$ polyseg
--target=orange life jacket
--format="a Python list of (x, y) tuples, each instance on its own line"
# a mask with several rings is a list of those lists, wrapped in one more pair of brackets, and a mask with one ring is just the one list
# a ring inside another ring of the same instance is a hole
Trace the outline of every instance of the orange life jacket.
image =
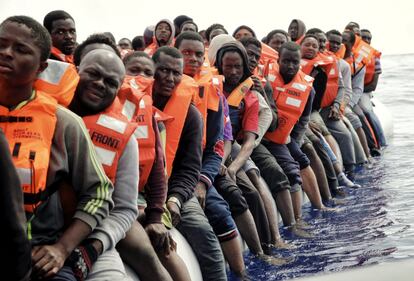
[(220, 75), (214, 75), (206, 67), (206, 71), (200, 71), (197, 75), (193, 77), (199, 86), (198, 93), (196, 93), (192, 100), (194, 104), (200, 112), (202, 116), (203, 120), (203, 148), (205, 147), (206, 141), (207, 115), (207, 110), (209, 109), (214, 111), (218, 111), (220, 100), (220, 95), (223, 91), (223, 81), (224, 77)]
[(374, 55), (375, 51), (369, 44), (362, 40), (360, 36), (356, 35), (355, 36), (356, 40), (352, 49), (352, 52), (354, 56), (355, 69), (360, 69), (364, 66), (366, 66), (371, 60)]
[(74, 65), (69, 63), (48, 59), (48, 66), (43, 72), (39, 74), (37, 79), (34, 84), (34, 88), (44, 92), (48, 94), (52, 97), (57, 100), (58, 103), (65, 107), (66, 107), (70, 104), (72, 100), (79, 80), (79, 76)]
[(229, 106), (238, 107), (243, 99), (248, 92), (249, 94), (250, 89), (254, 83), (252, 79), (249, 77), (237, 86), (230, 94), (227, 98), (227, 101)]
[[(152, 120), (153, 116), (152, 98), (148, 91), (152, 91), (152, 83), (153, 79), (146, 78), (141, 76), (133, 77), (129, 76), (124, 79), (124, 82), (121, 88), (118, 92), (118, 97), (122, 105), (122, 113), (129, 120), (136, 123), (137, 127), (134, 134), (139, 144), (139, 169), (140, 173), (139, 186), (139, 191), (143, 190), (151, 172), (155, 159), (155, 133)], [(137, 88), (135, 87), (137, 84), (142, 85)], [(142, 88), (145, 92), (138, 91)]]
[(258, 75), (261, 79), (263, 78), (267, 79), (267, 77), (270, 73), (274, 73), (272, 71), (273, 65), (277, 65), (277, 61), (279, 56), (277, 51), (276, 51), (265, 43), (261, 43), (261, 55), (257, 68), (257, 77)]
[[(183, 74), (180, 84), (176, 86), (163, 111), (155, 108), (156, 112), (155, 116), (157, 120), (161, 120), (165, 120), (166, 134), (167, 140), (165, 150), (167, 175), (170, 176), (172, 171), (172, 166), (178, 147), (185, 121), (192, 99), (198, 92), (198, 84), (190, 77)], [(163, 116), (163, 119), (159, 118)]]
[(328, 53), (323, 54), (319, 52), (316, 57), (311, 60), (306, 59), (302, 58), (301, 63), (302, 70), (305, 74), (310, 75), (315, 66), (316, 67), (319, 66), (323, 68), (327, 76), (327, 80), (326, 87), (321, 103), (321, 108), (327, 107), (331, 105), (334, 101), (337, 95), (338, 91), (339, 69), (337, 60), (335, 56)]
[(7, 107), (0, 106), (0, 127), (3, 131), (8, 141), (13, 161), (19, 176), (24, 195), (25, 211), (33, 213), (35, 209), (41, 202), (46, 200), (48, 196), (48, 191), (46, 187), (47, 174), (48, 170), (51, 151), (51, 147), (56, 125), (56, 111), (57, 105), (56, 101), (40, 91), (36, 91), (35, 98), (22, 107), (9, 111)]
[(370, 61), (366, 66), (366, 71), (364, 81), (364, 85), (368, 85), (369, 84), (373, 81), (375, 73), (375, 66), (376, 60), (380, 58), (382, 53), (374, 49), (374, 54), (371, 60)]
[(74, 64), (74, 62), (73, 55), (66, 55), (62, 53), (59, 49), (53, 46), (51, 48), (51, 54), (55, 57), (59, 59), (60, 61), (65, 62), (72, 64)]
[(278, 76), (272, 84), (273, 91), (273, 98), (275, 101), (276, 106), (278, 110), (278, 128), (273, 132), (269, 132), (265, 134), (265, 138), (275, 143), (282, 144), (286, 144), (290, 133), (302, 114), (307, 102), (310, 93), (312, 89), (313, 78), (299, 70), (290, 83), (285, 84), (280, 74)]
[(122, 107), (117, 97), (114, 101), (106, 110), (94, 115), (84, 116), (83, 120), (86, 126), (87, 127), (97, 155), (100, 160), (106, 174), (114, 184), (116, 180), (116, 174), (119, 160), (128, 142), (136, 128), (136, 124), (128, 121), (126, 117), (121, 113)]

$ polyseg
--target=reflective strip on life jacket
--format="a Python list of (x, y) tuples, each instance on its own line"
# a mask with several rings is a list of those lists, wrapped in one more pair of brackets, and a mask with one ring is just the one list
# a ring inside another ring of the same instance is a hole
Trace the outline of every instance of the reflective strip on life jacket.
[(152, 92), (152, 85), (153, 79), (140, 76), (135, 77), (129, 76), (124, 79), (124, 82), (121, 88), (118, 92), (118, 97), (122, 105), (123, 105), (122, 112), (127, 118), (137, 124), (134, 134), (138, 142), (139, 154), (139, 169), (140, 173), (139, 184), (139, 190), (143, 191), (146, 183), (151, 172), (155, 159), (155, 128), (153, 126), (153, 111), (151, 94)]
[(33, 213), (35, 209), (42, 201), (48, 199), (45, 197), (47, 194), (46, 183), (50, 157), (52, 140), (54, 135), (56, 124), (56, 111), (57, 105), (56, 101), (40, 91), (36, 91), (35, 98), (22, 107), (9, 111), (7, 107), (0, 106), (0, 127), (3, 131), (8, 141), (13, 161), (21, 181), (21, 185), (24, 193), (25, 211)]
[(106, 174), (114, 184), (116, 180), (116, 173), (119, 161), (120, 158), (128, 142), (136, 128), (136, 124), (128, 121), (126, 117), (122, 113), (122, 106), (117, 97), (109, 108), (102, 112), (94, 115), (92, 115), (83, 117), (83, 119), (95, 148), (96, 153), (104, 169)]
[(48, 67), (42, 72), (38, 75), (37, 79), (34, 84), (34, 88), (39, 90), (48, 94), (52, 97), (57, 100), (58, 103), (65, 107), (69, 105), (72, 100), (79, 80), (79, 76), (74, 65), (68, 63), (50, 59), (47, 59)]

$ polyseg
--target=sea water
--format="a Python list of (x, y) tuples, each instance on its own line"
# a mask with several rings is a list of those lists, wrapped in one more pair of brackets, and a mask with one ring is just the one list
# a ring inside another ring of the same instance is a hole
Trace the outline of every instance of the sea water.
[[(364, 187), (355, 190), (347, 189), (344, 204), (337, 207), (338, 212), (332, 213), (313, 211), (308, 203), (304, 205), (304, 218), (310, 225), (309, 231), (314, 237), (306, 239), (295, 237), (285, 229), (281, 228), (281, 234), (289, 242), (296, 246), (296, 250), (277, 250), (273, 252), (277, 255), (294, 258), (293, 262), (282, 266), (271, 266), (248, 253), (244, 254), (247, 270), (252, 280), (285, 280), (293, 278), (312, 275), (323, 272), (334, 272), (357, 267), (397, 260), (414, 258), (414, 72), (414, 54), (404, 55), (383, 56), (381, 60), (383, 73), (380, 78), (375, 95), (391, 112), (393, 116), (394, 128), (393, 137), (388, 139), (389, 146), (383, 151), (383, 155), (377, 158), (373, 168), (369, 170), (362, 170), (357, 173), (356, 181)], [(233, 276), (229, 276), (231, 280), (236, 280)]]

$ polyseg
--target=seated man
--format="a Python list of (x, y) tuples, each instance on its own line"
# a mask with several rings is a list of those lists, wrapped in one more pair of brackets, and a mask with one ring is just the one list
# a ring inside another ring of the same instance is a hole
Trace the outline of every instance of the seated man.
[(203, 126), (201, 116), (197, 109), (191, 102), (194, 95), (198, 93), (198, 86), (193, 79), (183, 74), (183, 58), (180, 52), (174, 48), (165, 46), (158, 49), (153, 56), (155, 64), (155, 71), (153, 89), (153, 100), (159, 120), (165, 125), (166, 131), (165, 147), (166, 165), (168, 180), (167, 208), (171, 214), (173, 224), (185, 237), (193, 248), (199, 248), (195, 252), (202, 271), (203, 280), (227, 280), (224, 264), (224, 259), (217, 238), (197, 200), (194, 195), (194, 190), (199, 182), (202, 158), (202, 150), (201, 146), (203, 133)]
[(97, 49), (90, 52), (84, 57), (79, 67), (80, 80), (76, 90), (74, 98), (69, 108), (83, 118), (95, 147), (98, 157), (102, 164), (106, 174), (114, 184), (114, 191), (112, 196), (115, 206), (110, 212), (108, 217), (102, 221), (88, 238), (88, 242), (99, 256), (96, 261), (91, 257), (90, 262), (95, 262), (87, 280), (102, 280), (106, 278), (113, 280), (128, 280), (121, 260), (115, 246), (125, 235), (137, 217), (138, 212), (136, 204), (138, 180), (138, 147), (137, 142), (133, 134), (136, 128), (135, 124), (131, 123), (122, 114), (122, 107), (116, 96), (122, 84), (125, 72), (122, 61), (113, 52), (101, 49)]
[(10, 66), (1, 68), (0, 83), (0, 115), (2, 116), (0, 126), (5, 132), (21, 182), (23, 191), (26, 214), (28, 221), (28, 236), (33, 247), (32, 252), (33, 280), (49, 278), (53, 280), (73, 280), (81, 274), (84, 264), (78, 260), (64, 265), (68, 257), (75, 253), (84, 253), (89, 247), (83, 244), (92, 231), (108, 214), (113, 205), (111, 197), (113, 187), (98, 161), (88, 134), (80, 117), (57, 105), (56, 101), (39, 91), (32, 88), (38, 74), (47, 67), (46, 61), (50, 54), (51, 40), (47, 30), (34, 20), (24, 16), (15, 16), (7, 19), (0, 24), (0, 39), (3, 47), (0, 51), (0, 64)]

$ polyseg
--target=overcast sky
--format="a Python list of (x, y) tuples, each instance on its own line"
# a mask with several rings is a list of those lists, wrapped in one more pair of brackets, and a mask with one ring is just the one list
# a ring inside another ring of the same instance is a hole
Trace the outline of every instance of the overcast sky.
[(11, 15), (29, 15), (42, 23), (45, 15), (51, 10), (62, 9), (70, 13), (75, 19), (79, 43), (90, 34), (96, 32), (111, 31), (117, 39), (124, 37), (132, 38), (137, 35), (142, 35), (146, 26), (156, 24), (160, 19), (167, 18), (172, 20), (178, 15), (185, 14), (192, 17), (201, 29), (205, 29), (212, 23), (222, 23), (231, 34), (237, 26), (244, 24), (252, 27), (260, 39), (273, 29), (286, 29), (293, 18), (303, 19), (307, 28), (318, 27), (325, 31), (336, 28), (341, 31), (349, 21), (357, 21), (361, 27), (370, 29), (373, 34), (372, 45), (386, 54), (414, 53), (414, 2), (410, 0), (393, 0), (389, 1), (367, 0), (323, 1), (299, 0), (257, 0), (249, 1), (241, 0), (237, 1), (221, 0), (200, 1), (194, 0), (150, 0), (142, 1), (136, 0), (104, 1), (94, 0), (68, 0), (64, 1), (54, 0), (0, 0), (0, 22)]

